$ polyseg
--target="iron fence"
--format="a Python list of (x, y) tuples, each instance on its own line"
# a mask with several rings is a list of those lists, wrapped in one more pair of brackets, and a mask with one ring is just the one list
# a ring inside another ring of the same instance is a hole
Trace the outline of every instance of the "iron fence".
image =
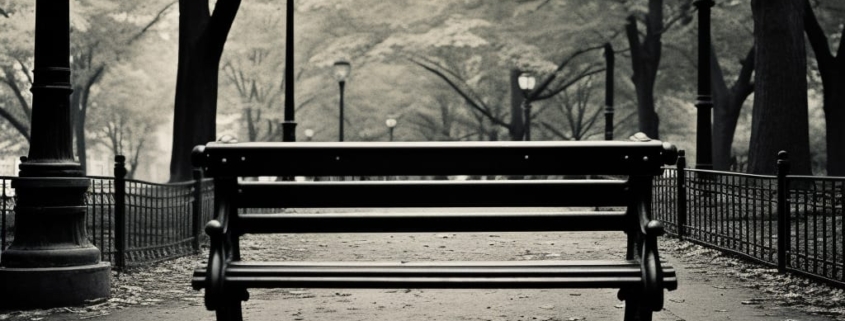
[[(201, 245), (207, 239), (201, 227), (212, 218), (213, 204), (213, 180), (205, 179), (198, 172), (195, 180), (181, 183), (159, 184), (123, 178), (126, 173), (122, 157), (116, 157), (115, 177), (89, 176), (90, 185), (85, 195), (85, 203), (87, 208), (86, 229), (88, 240), (101, 250), (102, 260), (112, 262), (113, 267), (121, 269), (191, 254), (198, 253)], [(0, 241), (1, 249), (6, 249), (14, 240), (14, 215), (15, 195), (11, 183), (14, 177), (0, 177)]]
[(668, 233), (709, 247), (733, 253), (776, 268), (781, 272), (794, 272), (845, 287), (845, 219), (843, 212), (843, 195), (845, 191), (845, 177), (823, 177), (788, 175), (789, 168), (785, 152), (778, 156), (778, 175), (758, 175), (686, 168), (685, 158), (681, 151), (677, 166), (665, 168), (664, 175), (654, 178), (652, 208), (655, 218), (663, 221)]

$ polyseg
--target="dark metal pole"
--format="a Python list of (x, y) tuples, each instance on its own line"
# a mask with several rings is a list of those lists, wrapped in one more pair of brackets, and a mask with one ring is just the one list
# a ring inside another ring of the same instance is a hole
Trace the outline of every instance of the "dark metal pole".
[(123, 271), (126, 266), (127, 234), (126, 227), (126, 180), (127, 170), (125, 166), (125, 155), (116, 155), (114, 158), (114, 196), (115, 248), (114, 263), (119, 271)]
[(391, 141), (391, 143), (394, 139), (394, 129), (395, 128), (391, 127), (389, 129), (389, 141)]
[(524, 116), (524, 141), (531, 141), (531, 135), (530, 137), (531, 129), (531, 108), (530, 99), (525, 98), (523, 102)]
[(202, 221), (203, 205), (203, 173), (201, 168), (194, 168), (192, 172), (194, 181), (193, 185), (192, 218), (192, 235), (193, 239), (192, 246), (195, 255), (201, 253), (201, 235), (203, 226), (205, 222)]
[(790, 244), (790, 224), (789, 220), (790, 216), (788, 198), (789, 187), (787, 177), (790, 169), (787, 151), (780, 151), (777, 156), (777, 223), (778, 227), (777, 250), (777, 264), (779, 273), (785, 273), (788, 266), (788, 259), (787, 255)]
[(713, 105), (711, 87), (710, 59), (711, 33), (711, 27), (710, 18), (711, 8), (714, 4), (714, 0), (697, 0), (693, 3), (698, 9), (699, 30), (698, 45), (698, 96), (695, 104), (698, 110), (697, 117), (696, 160), (696, 169), (712, 169), (712, 130), (711, 119)]
[(339, 142), (344, 142), (344, 95), (345, 81), (339, 81), (339, 90), (340, 94), (339, 99)]
[(294, 0), (288, 0), (286, 10), (286, 38), (285, 47), (286, 51), (285, 68), (285, 73), (284, 77), (285, 82), (284, 121), (282, 125), (283, 129), (283, 141), (288, 142), (292, 142), (296, 141), (295, 132), (296, 125), (294, 111), (295, 111), (294, 88)]
[(686, 231), (688, 218), (687, 201), (687, 192), (685, 176), (686, 164), (685, 152), (683, 149), (678, 151), (678, 158), (676, 164), (676, 179), (677, 193), (676, 197), (677, 207), (677, 234), (679, 239), (683, 240), (687, 233)]
[(35, 26), (34, 81), (31, 90), (33, 96), (32, 101), (31, 136), (29, 156), (20, 166), (20, 176), (12, 181), (17, 197), (15, 212), (16, 235), (14, 241), (2, 255), (0, 262), (0, 293), (4, 293), (2, 305), (6, 308), (50, 307), (80, 304), (87, 300), (109, 296), (110, 286), (110, 264), (100, 262), (101, 252), (88, 239), (86, 231), (86, 215), (85, 194), (90, 184), (79, 163), (75, 162), (73, 157), (70, 99), (71, 92), (69, 0), (36, 0)]
[(614, 76), (615, 58), (613, 49), (611, 43), (606, 43), (604, 47), (604, 54), (606, 61), (606, 86), (605, 99), (606, 103), (605, 114), (605, 140), (613, 140), (613, 129), (614, 107)]

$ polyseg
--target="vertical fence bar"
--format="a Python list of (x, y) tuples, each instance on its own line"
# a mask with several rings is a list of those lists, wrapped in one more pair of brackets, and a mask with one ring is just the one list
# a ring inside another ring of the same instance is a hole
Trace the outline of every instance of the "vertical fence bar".
[(788, 188), (787, 175), (789, 171), (789, 166), (788, 155), (786, 151), (780, 151), (777, 156), (778, 208), (778, 272), (782, 273), (786, 272), (787, 265), (787, 253), (789, 245), (789, 221)]
[(124, 270), (126, 266), (125, 258), (126, 252), (126, 208), (125, 204), (126, 190), (126, 185), (125, 176), (127, 172), (125, 165), (125, 157), (122, 155), (115, 155), (115, 161), (114, 174), (115, 180), (114, 201), (115, 223), (115, 264), (118, 270)]
[(685, 150), (679, 150), (676, 166), (676, 179), (677, 189), (676, 193), (677, 219), (677, 233), (680, 240), (683, 240), (686, 234), (687, 218), (687, 211), (686, 184), (685, 173), (686, 165)]
[(6, 182), (7, 180), (4, 178), (0, 180), (0, 182), (2, 191), (0, 193), (0, 251), (5, 250), (7, 237), (6, 233), (7, 225), (7, 205)]
[(203, 174), (201, 169), (195, 168), (193, 171), (193, 177), (194, 181), (193, 188), (193, 200), (192, 223), (193, 249), (195, 254), (200, 254), (200, 237), (202, 230), (203, 195)]

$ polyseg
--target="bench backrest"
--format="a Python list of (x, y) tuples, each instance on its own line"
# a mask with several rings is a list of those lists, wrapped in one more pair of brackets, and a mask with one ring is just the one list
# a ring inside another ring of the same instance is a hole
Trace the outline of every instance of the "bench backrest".
[(662, 165), (675, 162), (676, 157), (675, 146), (657, 141), (643, 142), (485, 142), (463, 143), (241, 143), (229, 144), (211, 143), (194, 151), (194, 164), (203, 168), (206, 175), (215, 178), (216, 188), (227, 197), (235, 208), (248, 208), (439, 207), (500, 207), (625, 206), (631, 204), (628, 194), (630, 182), (622, 180), (470, 181), (366, 181), (344, 182), (257, 182), (237, 181), (238, 176), (344, 175), (348, 176), (383, 175), (592, 175), (604, 174), (643, 177), (650, 183), (650, 177), (662, 174)]
[(659, 141), (637, 142), (592, 141), (588, 142), (438, 142), (382, 143), (211, 143), (194, 151), (194, 165), (203, 168), (207, 177), (268, 176), (375, 176), (398, 175), (640, 175), (653, 176), (662, 174), (662, 165), (674, 163), (676, 152), (674, 146)]

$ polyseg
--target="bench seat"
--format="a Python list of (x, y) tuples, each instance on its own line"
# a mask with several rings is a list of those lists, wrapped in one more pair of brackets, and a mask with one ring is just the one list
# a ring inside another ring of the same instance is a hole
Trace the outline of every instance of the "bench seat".
[[(455, 288), (626, 288), (639, 286), (643, 283), (640, 263), (634, 260), (576, 261), (543, 260), (539, 261), (508, 261), (486, 262), (482, 261), (460, 262), (453, 261), (441, 262), (231, 262), (225, 270), (225, 283), (233, 287), (256, 288)], [(671, 291), (677, 288), (676, 272), (671, 266), (663, 265), (663, 287)], [(192, 286), (198, 290), (204, 288), (206, 281), (206, 267), (202, 266), (194, 271)]]

